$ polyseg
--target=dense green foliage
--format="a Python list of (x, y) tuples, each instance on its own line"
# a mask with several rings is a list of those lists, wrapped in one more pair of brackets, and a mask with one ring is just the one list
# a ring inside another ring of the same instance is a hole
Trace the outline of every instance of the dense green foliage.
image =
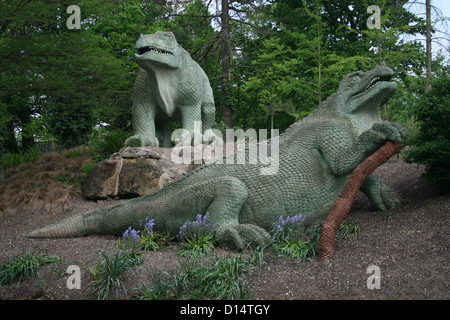
[[(204, 69), (210, 79), (216, 102), (216, 119), (218, 125), (231, 123), (222, 114), (224, 104), (232, 110), (232, 126), (245, 129), (276, 128), (282, 131), (295, 121), (307, 115), (333, 92), (345, 74), (358, 69), (367, 70), (383, 60), (394, 69), (399, 87), (398, 94), (381, 110), (385, 119), (398, 121), (405, 125), (415, 137), (419, 129), (414, 121), (416, 102), (424, 95), (426, 58), (424, 46), (418, 41), (408, 41), (406, 35), (425, 34), (425, 22), (421, 15), (414, 14), (407, 10), (407, 0), (377, 0), (381, 10), (381, 30), (369, 29), (366, 24), (368, 17), (367, 8), (374, 1), (302, 0), (229, 0), (220, 1), (188, 0), (163, 1), (135, 0), (124, 1), (82, 0), (36, 0), (28, 1), (12, 0), (0, 2), (0, 76), (0, 154), (24, 152), (38, 141), (54, 140), (62, 149), (90, 143), (93, 136), (99, 144), (99, 132), (117, 138), (120, 131), (125, 136), (131, 132), (131, 110), (133, 83), (138, 67), (134, 60), (134, 43), (139, 34), (165, 30), (174, 32), (178, 41)], [(78, 5), (81, 13), (81, 29), (69, 29), (66, 23), (71, 14), (65, 11), (71, 5)], [(437, 56), (433, 62), (432, 71), (439, 70), (448, 63)]]
[(434, 183), (438, 183), (449, 190), (450, 184), (450, 83), (450, 68), (446, 68), (434, 81), (432, 87), (417, 104), (414, 110), (414, 116), (419, 124), (419, 133), (412, 142), (414, 147), (407, 151), (406, 161), (409, 162), (424, 164), (426, 171), (424, 175), (427, 181)]

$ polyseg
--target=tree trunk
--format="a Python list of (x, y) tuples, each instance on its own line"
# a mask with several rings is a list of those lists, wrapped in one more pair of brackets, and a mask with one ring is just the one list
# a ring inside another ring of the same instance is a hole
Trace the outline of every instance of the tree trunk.
[[(382, 35), (381, 26), (380, 27), (380, 29), (378, 29), (378, 45), (379, 61), (380, 66), (382, 62), (382, 40), (381, 33)], [(384, 120), (387, 121), (387, 106), (386, 102), (383, 106), (384, 116)], [(381, 21), (380, 20), (380, 26), (381, 25), (381, 23)], [(381, 19), (381, 17), (379, 18)]]
[(431, 45), (431, 0), (426, 0), (426, 54), (427, 58), (426, 75), (426, 87), (425, 91), (429, 91), (431, 89), (432, 73), (431, 64), (432, 60)]
[(275, 108), (274, 105), (274, 101), (272, 101), (271, 104), (270, 108), (271, 118), (271, 130), (275, 129), (274, 128), (274, 112)]
[(15, 135), (15, 126), (13, 121), (12, 120), (7, 123), (5, 130), (5, 135), (3, 145), (4, 150), (7, 150), (7, 152), (14, 153), (18, 153), (19, 149)]
[(21, 129), (22, 141), (22, 151), (25, 152), (30, 146), (30, 148), (34, 148), (35, 147), (35, 143), (33, 135), (33, 133), (29, 131), (28, 125), (31, 121), (31, 112), (26, 112), (29, 110), (26, 110), (20, 114), (19, 117)]
[(321, 92), (321, 51), (320, 40), (321, 42), (320, 33), (320, 13), (318, 9), (318, 7), (316, 12), (317, 16), (317, 31), (318, 51), (318, 69), (319, 67), (318, 74), (318, 105), (320, 105), (322, 101)]
[(5, 177), (4, 175), (3, 158), (3, 146), (1, 140), (0, 142), (0, 186), (3, 182)]
[(232, 111), (231, 107), (229, 103), (230, 81), (230, 69), (231, 65), (230, 44), (230, 35), (229, 24), (230, 20), (229, 13), (229, 0), (222, 0), (222, 17), (221, 22), (222, 26), (221, 30), (222, 40), (222, 78), (223, 76), (222, 85), (222, 120), (229, 128), (233, 128), (232, 115)]

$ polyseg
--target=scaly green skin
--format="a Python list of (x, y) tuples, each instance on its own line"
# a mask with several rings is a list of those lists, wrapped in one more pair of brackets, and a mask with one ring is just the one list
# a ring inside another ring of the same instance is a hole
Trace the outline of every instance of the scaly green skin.
[[(203, 70), (177, 42), (173, 33), (159, 31), (153, 34), (141, 35), (135, 46), (138, 51), (136, 55), (136, 60), (140, 67), (134, 85), (134, 94), (132, 110), (132, 122), (135, 135), (125, 141), (125, 146), (133, 145), (136, 138), (140, 140), (142, 146), (152, 146), (171, 147), (171, 130), (170, 121), (181, 121), (181, 127), (189, 132), (193, 138), (194, 121), (201, 121), (203, 132), (212, 127), (215, 115), (214, 97), (208, 78)], [(184, 137), (175, 138), (174, 143), (178, 144)]]
[[(176, 234), (184, 221), (193, 221), (197, 214), (209, 212), (211, 223), (218, 222), (217, 236), (221, 242), (230, 242), (243, 249), (248, 242), (261, 245), (270, 242), (269, 231), (280, 216), (291, 216), (301, 213), (306, 216), (305, 225), (326, 218), (332, 206), (343, 190), (353, 169), (388, 140), (399, 141), (407, 135), (401, 125), (382, 121), (379, 114), (379, 106), (390, 98), (396, 89), (396, 83), (381, 81), (363, 93), (373, 79), (389, 80), (394, 72), (383, 64), (366, 73), (358, 72), (347, 75), (336, 92), (320, 105), (314, 113), (294, 124), (279, 138), (279, 165), (277, 174), (261, 175), (260, 171), (264, 164), (212, 164), (200, 166), (181, 179), (154, 193), (128, 201), (114, 207), (74, 216), (53, 225), (30, 232), (26, 237), (63, 237), (99, 234), (122, 234), (129, 225), (138, 229), (138, 221), (147, 217), (156, 221), (155, 229)], [(361, 189), (367, 194), (376, 210), (386, 210), (396, 205), (398, 197), (390, 188), (385, 186), (374, 176), (369, 176)]]

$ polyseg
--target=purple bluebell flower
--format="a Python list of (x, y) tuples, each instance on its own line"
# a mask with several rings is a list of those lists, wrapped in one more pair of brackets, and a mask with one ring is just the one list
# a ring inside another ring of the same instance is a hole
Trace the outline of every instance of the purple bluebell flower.
[(144, 228), (147, 233), (152, 234), (153, 232), (153, 230), (152, 230), (155, 224), (154, 219), (149, 219), (147, 216), (144, 220), (140, 220), (140, 226)]
[(196, 238), (202, 236), (207, 233), (213, 231), (217, 223), (212, 224), (207, 222), (207, 219), (210, 217), (208, 211), (205, 215), (197, 214), (195, 221), (188, 221), (183, 224), (180, 228), (179, 232), (177, 236), (181, 240), (187, 237), (191, 237)]
[(133, 243), (137, 243), (140, 239), (139, 233), (141, 232), (139, 231), (137, 231), (129, 227), (123, 234), (122, 238), (125, 240), (130, 239)]
[(289, 238), (292, 236), (299, 236), (302, 232), (303, 228), (303, 224), (305, 217), (300, 213), (292, 217), (288, 216), (285, 218), (282, 216), (279, 217), (278, 224), (274, 224), (274, 229), (276, 239), (283, 238)]

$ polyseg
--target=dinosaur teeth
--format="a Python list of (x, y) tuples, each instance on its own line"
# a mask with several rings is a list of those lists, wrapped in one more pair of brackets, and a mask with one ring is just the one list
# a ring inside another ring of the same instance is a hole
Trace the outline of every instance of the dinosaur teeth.
[(153, 46), (150, 46), (146, 47), (139, 49), (138, 50), (140, 54), (143, 54), (147, 52), (154, 52), (159, 54), (163, 54), (166, 55), (170, 53), (168, 52), (166, 52), (157, 48)]
[(169, 54), (169, 53), (159, 49), (155, 47), (150, 46), (149, 49), (150, 51), (159, 53), (160, 54)]
[(361, 93), (365, 93), (367, 91), (373, 86), (381, 80), (380, 77), (375, 77), (377, 78), (372, 79), (370, 83), (367, 86)]

